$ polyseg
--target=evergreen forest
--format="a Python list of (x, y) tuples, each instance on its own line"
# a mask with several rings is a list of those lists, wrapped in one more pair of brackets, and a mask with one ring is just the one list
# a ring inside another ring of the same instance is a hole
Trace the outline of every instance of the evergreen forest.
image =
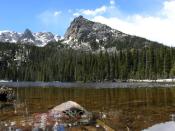
[(140, 48), (123, 48), (110, 52), (106, 50), (97, 52), (90, 51), (76, 50), (70, 48), (66, 48), (63, 44), (59, 43), (51, 43), (44, 47), (38, 47), (24, 44), (20, 44), (0, 43), (0, 79), (6, 80), (21, 81), (57, 81), (68, 82), (79, 81), (86, 82), (91, 81), (95, 82), (104, 81), (125, 81), (129, 79), (151, 79), (155, 80), (159, 78), (171, 78), (175, 77), (175, 48), (164, 46), (153, 47), (151, 46)]

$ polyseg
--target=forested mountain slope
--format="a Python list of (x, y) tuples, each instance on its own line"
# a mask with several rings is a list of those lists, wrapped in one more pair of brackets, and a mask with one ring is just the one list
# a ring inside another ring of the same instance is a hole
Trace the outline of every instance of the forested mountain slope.
[(146, 79), (169, 78), (175, 76), (175, 49), (163, 46), (159, 48), (150, 47), (146, 47), (141, 49), (121, 49), (114, 52), (101, 51), (98, 53), (94, 53), (90, 51), (75, 50), (61, 46), (58, 47), (57, 45), (61, 45), (61, 43), (53, 43), (42, 48), (34, 46), (20, 44), (0, 43), (0, 79), (12, 80), (29, 81), (100, 81), (120, 79), (125, 80), (130, 78), (133, 79)]

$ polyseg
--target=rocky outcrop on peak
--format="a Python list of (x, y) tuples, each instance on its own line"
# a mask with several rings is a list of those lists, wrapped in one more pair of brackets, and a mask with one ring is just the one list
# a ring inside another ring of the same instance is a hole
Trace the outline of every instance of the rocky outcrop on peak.
[(32, 33), (29, 29), (26, 29), (18, 41), (18, 42), (23, 43), (34, 43), (35, 42), (35, 38)]

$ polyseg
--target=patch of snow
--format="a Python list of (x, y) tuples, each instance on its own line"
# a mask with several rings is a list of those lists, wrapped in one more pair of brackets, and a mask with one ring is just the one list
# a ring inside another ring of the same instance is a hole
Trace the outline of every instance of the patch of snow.
[(86, 42), (82, 42), (82, 46), (89, 47), (89, 44)]
[(119, 35), (122, 37), (130, 36), (128, 35), (123, 33)]
[(112, 29), (111, 30), (112, 33), (116, 33), (116, 30)]
[(156, 82), (175, 82), (175, 79), (157, 79)]
[(0, 36), (2, 33), (6, 33), (11, 32), (13, 31), (5, 30), (4, 31), (0, 31)]
[(14, 39), (10, 42), (15, 43), (18, 41)]
[(174, 121), (170, 121), (172, 122), (169, 122), (157, 124), (147, 129), (141, 130), (144, 131), (175, 131), (175, 122)]
[(41, 44), (37, 44), (37, 47), (43, 47), (47, 45), (47, 43), (43, 43)]
[(12, 81), (4, 80), (0, 80), (0, 82), (10, 82)]
[(64, 37), (62, 36), (61, 35), (60, 40), (64, 40)]
[(175, 78), (173, 79), (162, 79), (152, 80), (148, 79), (142, 80), (133, 79), (129, 79), (130, 82), (151, 82), (149, 83), (154, 82), (161, 82), (159, 83), (164, 82), (175, 82)]
[(66, 44), (68, 44), (72, 41), (72, 37), (68, 37), (70, 38), (64, 41)]
[(104, 36), (103, 41), (106, 41), (107, 39), (107, 37), (105, 37)]
[(78, 40), (76, 39), (74, 39), (74, 42), (78, 42)]
[(96, 39), (96, 42), (99, 43), (99, 39)]
[(57, 42), (61, 39), (61, 37), (57, 35), (55, 35), (54, 38)]

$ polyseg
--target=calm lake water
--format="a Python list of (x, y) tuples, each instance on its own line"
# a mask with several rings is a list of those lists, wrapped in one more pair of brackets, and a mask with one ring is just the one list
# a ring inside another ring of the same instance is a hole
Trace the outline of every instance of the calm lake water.
[(139, 131), (158, 123), (169, 121), (171, 120), (171, 115), (175, 113), (175, 88), (114, 88), (105, 88), (101, 89), (87, 88), (68, 88), (46, 87), (32, 87), (28, 88), (18, 88), (18, 94), (15, 108), (13, 105), (7, 104), (0, 108), (0, 121), (3, 122), (15, 121), (17, 123), (24, 123), (30, 120), (30, 116), (35, 113), (42, 113), (46, 112), (52, 108), (62, 103), (70, 100), (74, 101), (78, 103), (82, 106), (89, 111), (94, 112), (104, 112), (108, 116), (104, 120), (105, 124), (118, 131), (127, 131), (129, 128), (129, 131)]

